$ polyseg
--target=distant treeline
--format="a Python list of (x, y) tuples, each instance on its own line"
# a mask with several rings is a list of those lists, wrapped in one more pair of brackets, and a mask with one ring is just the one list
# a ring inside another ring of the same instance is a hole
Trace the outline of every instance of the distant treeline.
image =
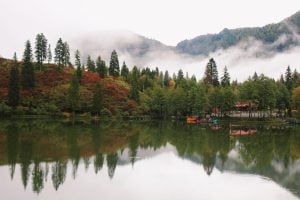
[(170, 75), (168, 71), (162, 71), (158, 68), (154, 69), (133, 66), (129, 69), (124, 61), (120, 67), (117, 51), (113, 50), (108, 64), (99, 56), (94, 60), (91, 56), (87, 56), (86, 65), (82, 62), (79, 50), (74, 51), (75, 60), (73, 65), (70, 60), (70, 46), (60, 38), (57, 42), (54, 52), (54, 63), (53, 63), (51, 47), (43, 33), (36, 35), (34, 52), (29, 40), (26, 43), (22, 61), (18, 61), (15, 53), (14, 60), (0, 59), (0, 116), (31, 114), (35, 115), (71, 115), (69, 114), (94, 115), (109, 118), (113, 116), (119, 118), (125, 118), (135, 116), (147, 116), (165, 118), (172, 116), (181, 117), (194, 115), (202, 116), (208, 113), (214, 113), (221, 117), (227, 115), (237, 109), (236, 102), (243, 102), (252, 105), (247, 108), (250, 117), (252, 110), (270, 114), (276, 112), (280, 116), (291, 116), (294, 112), (300, 108), (300, 80), (299, 73), (288, 66), (285, 74), (281, 76), (279, 80), (275, 80), (264, 75), (255, 73), (242, 83), (231, 80), (227, 67), (225, 66), (220, 79), (216, 61), (212, 57), (207, 63), (205, 72), (201, 80), (197, 80), (194, 75), (190, 77), (180, 69), (177, 74)]

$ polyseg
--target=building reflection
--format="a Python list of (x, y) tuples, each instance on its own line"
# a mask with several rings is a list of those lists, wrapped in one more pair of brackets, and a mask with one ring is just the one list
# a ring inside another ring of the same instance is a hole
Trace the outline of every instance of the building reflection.
[(239, 136), (248, 135), (252, 135), (257, 133), (257, 131), (255, 127), (247, 126), (234, 125), (230, 124), (230, 129), (229, 134), (232, 136), (237, 136), (241, 135)]

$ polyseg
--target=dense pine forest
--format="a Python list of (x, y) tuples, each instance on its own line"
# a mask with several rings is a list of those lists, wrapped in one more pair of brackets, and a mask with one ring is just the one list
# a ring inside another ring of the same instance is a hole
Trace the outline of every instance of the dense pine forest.
[(53, 52), (44, 34), (40, 33), (36, 36), (34, 48), (30, 41), (26, 42), (22, 60), (18, 60), (16, 54), (10, 59), (0, 58), (0, 117), (23, 115), (84, 116), (97, 116), (101, 118), (126, 118), (146, 116), (153, 118), (167, 118), (171, 117), (180, 118), (187, 116), (204, 116), (212, 113), (220, 117), (229, 116), (233, 111), (240, 110), (237, 103), (249, 105), (243, 110), (248, 112), (250, 118), (252, 112), (260, 112), (263, 116), (275, 116), (270, 113), (274, 113), (280, 117), (297, 116), (300, 108), (300, 74), (288, 65), (285, 73), (277, 81), (262, 74), (254, 74), (249, 76), (248, 80), (241, 83), (230, 79), (230, 73), (225, 65), (220, 74), (216, 62), (212, 57), (207, 63), (205, 73), (201, 75), (202, 79), (198, 80), (194, 75), (190, 77), (181, 70), (176, 74), (171, 74), (167, 71), (162, 71), (158, 68), (153, 70), (147, 67), (127, 66), (125, 62), (119, 62), (117, 51), (113, 50), (109, 62), (104, 61), (100, 55), (96, 58), (88, 56), (86, 60), (82, 60), (80, 50), (75, 50), (74, 55), (74, 63), (71, 63), (71, 53), (68, 43), (59, 38)]

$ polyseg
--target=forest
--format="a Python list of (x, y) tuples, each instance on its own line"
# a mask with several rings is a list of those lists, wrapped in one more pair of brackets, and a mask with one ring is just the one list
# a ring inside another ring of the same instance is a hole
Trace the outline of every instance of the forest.
[(183, 118), (187, 116), (203, 116), (214, 113), (221, 117), (225, 117), (237, 110), (237, 102), (242, 102), (248, 104), (247, 111), (251, 117), (251, 112), (261, 112), (263, 117), (270, 116), (274, 113), (278, 116), (284, 117), (299, 116), (300, 102), (300, 75), (288, 65), (285, 73), (277, 80), (264, 75), (255, 73), (242, 83), (230, 78), (230, 73), (225, 65), (220, 76), (216, 62), (213, 58), (209, 59), (207, 65), (198, 67), (206, 67), (202, 79), (197, 80), (195, 75), (190, 76), (182, 70), (170, 75), (168, 71), (161, 71), (158, 67), (154, 69), (147, 67), (127, 66), (124, 60), (120, 63), (117, 52), (113, 49), (109, 63), (102, 59), (100, 55), (95, 59), (88, 55), (86, 60), (82, 60), (81, 53), (78, 49), (74, 53), (74, 63), (71, 62), (71, 56), (69, 44), (60, 38), (57, 42), (53, 52), (50, 45), (42, 32), (36, 35), (34, 49), (29, 40), (25, 44), (23, 56), (19, 61), (15, 53), (12, 59), (0, 58), (0, 116), (4, 117), (24, 115), (69, 116), (93, 116), (105, 119), (120, 119), (144, 117), (155, 118)]

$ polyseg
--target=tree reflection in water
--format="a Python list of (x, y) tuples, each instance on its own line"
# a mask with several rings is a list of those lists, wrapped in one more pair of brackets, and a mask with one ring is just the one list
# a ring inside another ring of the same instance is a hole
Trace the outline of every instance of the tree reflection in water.
[[(29, 123), (25, 120), (11, 122), (3, 121), (0, 125), (0, 163), (9, 166), (10, 179), (13, 179), (17, 164), (20, 166), (22, 182), (25, 189), (30, 179), (32, 183), (32, 190), (37, 193), (42, 192), (45, 183), (50, 175), (53, 186), (57, 191), (67, 178), (67, 166), (71, 165), (72, 177), (75, 179), (78, 172), (78, 168), (81, 162), (87, 171), (92, 164), (96, 175), (106, 165), (108, 169), (108, 177), (113, 178), (118, 165), (130, 164), (134, 165), (141, 151), (147, 151), (147, 156), (155, 155), (156, 150), (162, 148), (169, 144), (176, 148), (178, 156), (202, 165), (207, 175), (211, 175), (216, 167), (219, 171), (233, 170), (238, 173), (245, 173), (258, 174), (270, 178), (300, 196), (300, 185), (297, 180), (300, 176), (298, 172), (292, 176), (286, 176), (293, 172), (291, 166), (300, 160), (300, 127), (288, 127), (271, 124), (259, 124), (248, 130), (256, 130), (256, 134), (244, 135), (230, 135), (232, 127), (226, 124), (217, 130), (213, 130), (209, 127), (201, 125), (188, 125), (182, 122), (161, 122), (108, 124), (93, 124), (89, 123), (77, 124), (68, 124), (57, 121), (33, 120)], [(284, 170), (279, 171), (274, 168), (274, 163), (284, 166)], [(237, 157), (230, 156), (231, 151), (237, 153)]]

